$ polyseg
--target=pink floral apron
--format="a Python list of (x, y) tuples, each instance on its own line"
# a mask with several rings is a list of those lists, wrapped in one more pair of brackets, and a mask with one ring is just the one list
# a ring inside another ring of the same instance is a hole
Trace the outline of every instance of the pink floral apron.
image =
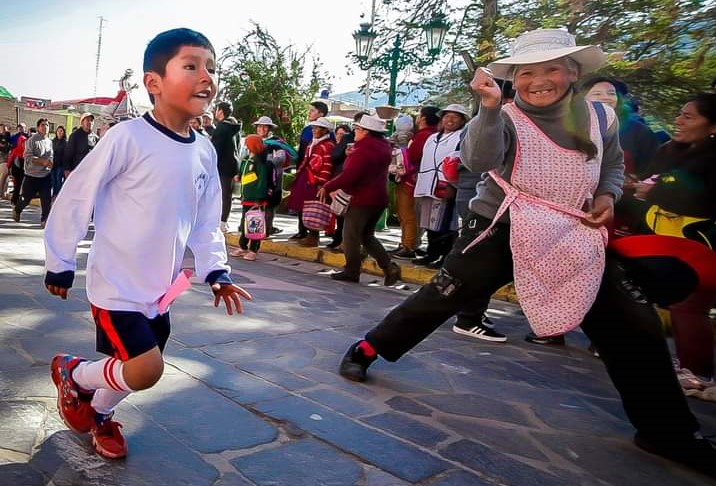
[[(596, 158), (588, 161), (583, 153), (562, 148), (553, 142), (513, 103), (502, 107), (513, 121), (517, 135), (517, 146), (510, 184), (495, 171), (490, 171), (490, 175), (503, 190), (506, 195), (490, 227), (510, 208), (510, 242), (514, 267), (514, 282), (519, 301), (533, 331), (539, 336), (562, 334), (578, 326), (595, 301), (601, 282), (605, 265), (606, 228), (593, 229), (580, 222), (585, 215), (582, 210), (587, 202), (591, 202), (599, 181), (603, 145), (596, 114), (590, 104), (590, 137), (598, 150)], [(464, 253), (490, 233), (486, 230), (465, 248)]]

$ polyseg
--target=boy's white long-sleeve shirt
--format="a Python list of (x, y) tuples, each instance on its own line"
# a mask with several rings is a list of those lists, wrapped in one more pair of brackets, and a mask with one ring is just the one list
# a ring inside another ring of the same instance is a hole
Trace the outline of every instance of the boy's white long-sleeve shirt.
[(120, 123), (108, 131), (96, 146), (69, 176), (53, 205), (45, 230), (46, 268), (48, 275), (76, 271), (76, 246), (85, 236), (94, 210), (94, 239), (88, 259), (86, 284), (88, 300), (97, 307), (113, 310), (139, 311), (151, 319), (158, 314), (158, 302), (179, 273), (186, 247), (190, 248), (195, 258), (196, 275), (204, 282), (208, 277), (229, 271), (224, 237), (220, 229), (221, 191), (218, 177), (216, 152), (210, 141), (193, 133), (187, 139), (175, 134), (146, 116)]

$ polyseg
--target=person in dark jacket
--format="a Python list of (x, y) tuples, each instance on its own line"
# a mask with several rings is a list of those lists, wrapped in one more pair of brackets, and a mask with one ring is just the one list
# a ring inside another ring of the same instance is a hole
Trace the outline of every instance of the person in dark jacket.
[(63, 166), (65, 149), (66, 149), (67, 141), (66, 132), (64, 126), (60, 125), (55, 129), (55, 137), (52, 142), (53, 148), (54, 163), (50, 173), (52, 189), (52, 195), (53, 199), (57, 196), (62, 186), (64, 179), (64, 170)]
[(71, 134), (65, 147), (63, 163), (64, 171), (64, 177), (67, 178), (70, 172), (76, 168), (77, 166), (94, 147), (100, 138), (93, 132), (94, 116), (90, 113), (83, 113), (80, 118), (80, 128), (76, 130)]
[(9, 168), (7, 164), (7, 161), (11, 147), (10, 146), (10, 137), (11, 135), (5, 124), (0, 124), (0, 198), (4, 198), (6, 192), (9, 173)]
[(233, 180), (238, 171), (239, 156), (237, 146), (237, 141), (241, 128), (241, 123), (231, 116), (233, 108), (229, 102), (223, 101), (217, 104), (214, 117), (218, 122), (210, 138), (217, 152), (217, 160), (222, 192), (222, 202), (221, 227), (224, 232), (228, 231), (227, 223), (231, 208), (233, 189)]
[(335, 280), (359, 282), (361, 263), (361, 244), (376, 261), (385, 274), (384, 285), (393, 286), (400, 277), (400, 267), (393, 262), (383, 246), (375, 236), (375, 225), (388, 205), (387, 180), (392, 151), (390, 144), (384, 135), (387, 131), (384, 121), (374, 116), (365, 115), (354, 126), (355, 145), (348, 155), (342, 172), (324, 185), (318, 193), (319, 199), (326, 199), (328, 195), (340, 189), (351, 196), (350, 204), (346, 214), (343, 232), (343, 246), (346, 262), (344, 271), (330, 275)]

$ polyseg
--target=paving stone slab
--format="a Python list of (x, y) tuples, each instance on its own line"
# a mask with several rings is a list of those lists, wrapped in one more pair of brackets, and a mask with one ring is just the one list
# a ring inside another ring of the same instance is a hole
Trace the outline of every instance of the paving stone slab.
[(42, 474), (32, 468), (31, 466), (26, 463), (11, 463), (1, 464), (0, 462), (0, 486), (47, 486), (47, 481)]
[(223, 475), (213, 486), (254, 486), (257, 484), (242, 477), (238, 474), (234, 473), (228, 473)]
[(315, 401), (328, 408), (352, 417), (358, 417), (370, 414), (376, 412), (379, 408), (377, 403), (359, 399), (331, 389), (322, 388), (301, 393), (301, 395)]
[(396, 396), (386, 401), (386, 404), (395, 410), (409, 414), (426, 417), (432, 415), (432, 410), (412, 399), (402, 396)]
[(131, 395), (128, 400), (177, 438), (201, 453), (209, 453), (248, 448), (271, 442), (276, 439), (278, 432), (276, 428), (260, 419), (234, 402), (186, 376), (170, 375), (165, 373), (159, 385), (144, 392)]
[(472, 469), (511, 485), (520, 486), (542, 486), (546, 485), (555, 486), (573, 484), (573, 483), (557, 476), (545, 472), (511, 458), (490, 448), (469, 440), (462, 440), (451, 444), (440, 451), (443, 455)]
[(446, 463), (416, 448), (359, 424), (328, 409), (296, 397), (291, 397), (257, 404), (257, 409), (277, 419), (290, 421), (302, 429), (336, 446), (359, 456), (368, 462), (394, 475), (406, 480), (415, 482), (422, 481), (448, 468)]
[(198, 350), (186, 348), (177, 350), (170, 350), (165, 357), (168, 362), (185, 373), (202, 381), (212, 388), (217, 389), (223, 394), (242, 404), (248, 404), (260, 401), (282, 397), (288, 394), (285, 390), (260, 378), (253, 376), (238, 369), (231, 365), (219, 361)]
[(34, 443), (38, 436), (46, 415), (46, 411), (45, 404), (40, 402), (26, 401), (0, 401), (0, 449), (9, 450), (25, 454), (31, 454)]
[(494, 486), (494, 482), (483, 479), (476, 475), (463, 471), (452, 472), (433, 483), (429, 486)]
[(236, 363), (236, 368), (261, 378), (276, 385), (291, 391), (301, 390), (315, 386), (317, 382), (300, 377), (289, 371), (273, 365), (269, 363), (260, 362)]
[(231, 461), (233, 465), (258, 486), (294, 486), (299, 484), (303, 485), (330, 486), (352, 486), (359, 480), (362, 471), (360, 464), (326, 445), (311, 439), (298, 440), (281, 446), (237, 458)]
[(441, 394), (437, 395), (426, 395), (415, 397), (417, 401), (434, 408), (444, 413), (469, 417), (476, 417), (525, 426), (530, 426), (532, 423), (527, 416), (523, 412), (513, 405), (505, 402), (473, 394)]
[(428, 448), (432, 448), (449, 437), (445, 432), (395, 412), (389, 412), (383, 414), (367, 417), (360, 420), (382, 430), (385, 430), (401, 438)]

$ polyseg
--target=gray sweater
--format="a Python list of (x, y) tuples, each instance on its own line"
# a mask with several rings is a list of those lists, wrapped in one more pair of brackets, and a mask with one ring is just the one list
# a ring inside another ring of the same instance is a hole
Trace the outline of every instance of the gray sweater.
[[(499, 108), (489, 109), (481, 107), (478, 115), (469, 122), (466, 133), (461, 145), (461, 161), (472, 173), (482, 173), (482, 177), (476, 187), (476, 195), (470, 202), (470, 210), (492, 220), (504, 198), (504, 192), (486, 172), (496, 168), (503, 179), (510, 182), (515, 156), (517, 135), (514, 125), (508, 115)], [(514, 102), (540, 129), (558, 145), (567, 149), (576, 149), (574, 138), (564, 128), (564, 121), (570, 108), (572, 97), (571, 93), (557, 103), (545, 108), (539, 108), (527, 104), (517, 97)], [(599, 184), (595, 196), (610, 193), (617, 199), (621, 197), (624, 177), (623, 151), (620, 147), (618, 133), (619, 129), (617, 120), (607, 130), (603, 139), (604, 145)], [(509, 217), (507, 212), (500, 218), (500, 222), (509, 222)], [(589, 120), (585, 119), (578, 122), (588, 124)]]
[(49, 137), (40, 135), (39, 133), (35, 133), (25, 142), (24, 161), (24, 167), (25, 175), (32, 177), (41, 178), (49, 175), (51, 169), (45, 167), (37, 162), (37, 158), (53, 160), (53, 151), (52, 142)]

